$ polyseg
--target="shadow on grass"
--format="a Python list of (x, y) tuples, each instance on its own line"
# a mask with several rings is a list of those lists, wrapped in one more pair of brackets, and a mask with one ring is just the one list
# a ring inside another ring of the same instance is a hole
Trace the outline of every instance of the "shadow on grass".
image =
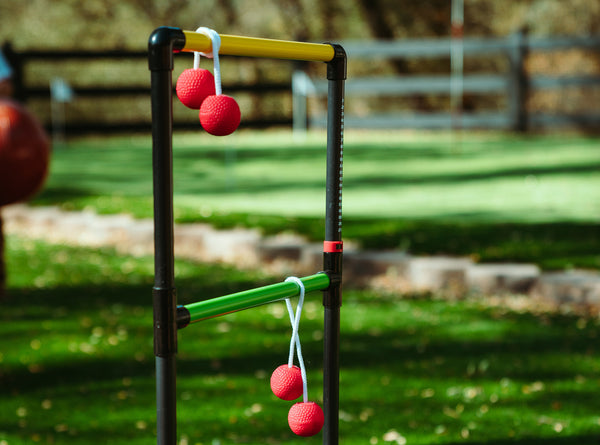
[(579, 267), (600, 268), (600, 224), (568, 222), (542, 223), (462, 222), (440, 220), (400, 221), (348, 219), (345, 225), (345, 236), (351, 239), (359, 240), (363, 248), (376, 249), (402, 248), (415, 255), (470, 255), (481, 261), (520, 262), (534, 262), (546, 269), (563, 269), (570, 266)]
[(597, 435), (593, 435), (583, 435), (563, 437), (539, 437), (523, 438), (501, 439), (495, 439), (483, 441), (467, 441), (449, 443), (446, 445), (463, 445), (467, 443), (471, 445), (564, 445), (587, 444), (596, 444), (600, 443), (600, 440)]
[[(535, 315), (488, 311), (456, 304), (445, 309), (447, 313), (429, 321), (418, 318), (419, 314), (439, 310), (444, 303), (418, 299), (413, 302), (406, 299), (409, 310), (397, 315), (397, 322), (355, 332), (342, 328), (341, 351), (341, 365), (343, 369), (368, 368), (395, 369), (405, 376), (419, 377), (423, 370), (406, 365), (413, 359), (429, 364), (438, 361), (445, 365), (427, 368), (427, 376), (433, 378), (460, 378), (483, 377), (495, 380), (508, 377), (520, 380), (557, 379), (573, 376), (579, 360), (594, 360), (597, 354), (589, 341), (600, 334), (600, 329), (594, 325), (575, 328), (577, 317), (548, 315), (541, 318)], [(151, 288), (145, 285), (122, 285), (108, 283), (101, 287), (60, 287), (44, 290), (11, 289), (10, 298), (2, 303), (4, 329), (11, 328), (14, 335), (32, 335), (27, 330), (19, 332), (19, 322), (26, 322), (26, 329), (31, 329), (31, 321), (42, 328), (43, 320), (54, 322), (59, 329), (64, 322), (64, 332), (56, 331), (57, 335), (69, 333), (81, 318), (88, 317), (93, 320), (81, 329), (85, 334), (94, 326), (105, 324), (129, 326), (133, 329), (132, 349), (123, 352), (134, 352), (140, 347), (148, 348), (152, 339)], [(289, 326), (283, 321), (263, 332), (262, 314), (251, 318), (239, 317), (236, 330), (252, 332), (254, 336), (246, 338), (247, 344), (232, 357), (219, 354), (222, 369), (233, 374), (252, 374), (256, 369), (256, 363), (277, 363), (286, 353), (288, 345), (285, 341), (265, 349), (262, 336), (271, 335), (286, 337)], [(45, 371), (45, 383), (68, 378), (85, 380), (110, 379), (122, 374), (147, 373), (147, 360), (153, 352), (149, 348), (143, 364), (133, 359), (86, 356), (80, 363), (60, 364)], [(240, 281), (222, 284), (183, 279), (178, 281), (178, 287), (190, 295), (201, 293), (211, 297), (258, 286), (255, 281)], [(350, 321), (375, 311), (389, 317), (399, 310), (393, 301), (379, 300), (354, 302), (350, 299), (343, 308), (342, 317)], [(183, 370), (185, 375), (187, 366), (197, 372), (210, 372), (213, 351), (201, 323), (186, 328), (186, 332), (197, 329), (201, 333), (196, 341), (208, 348), (207, 359), (200, 354), (192, 354)], [(323, 328), (319, 318), (302, 322), (308, 332)], [(469, 363), (489, 362), (484, 373), (468, 372)], [(461, 319), (465, 329), (457, 329), (452, 317)], [(208, 321), (210, 335), (214, 335), (215, 321)], [(576, 356), (571, 362), (561, 357)], [(17, 375), (12, 378), (37, 378)], [(227, 339), (226, 335), (219, 335), (219, 340)], [(536, 357), (545, 358), (536, 363)], [(136, 318), (131, 314), (143, 314)]]
[[(403, 410), (419, 413), (417, 418), (433, 430), (437, 420), (429, 420), (429, 412), (439, 416), (451, 402), (445, 390), (451, 385), (499, 387), (502, 380), (512, 381), (515, 393), (497, 403), (500, 407), (543, 414), (559, 399), (567, 416), (594, 416), (600, 411), (600, 397), (594, 397), (595, 384), (556, 391), (540, 391), (520, 400), (521, 386), (542, 381), (547, 387), (556, 382), (570, 382), (576, 376), (594, 383), (598, 367), (596, 353), (590, 343), (600, 332), (593, 323), (576, 329), (576, 318), (556, 315), (542, 318), (531, 315), (478, 309), (461, 303), (445, 306), (444, 302), (419, 299), (398, 301), (394, 299), (370, 299), (351, 296), (342, 308), (341, 368), (342, 372), (342, 410), (375, 406), (379, 414), (373, 424), (367, 422), (364, 427), (383, 432), (392, 422), (399, 427), (409, 424), (412, 416)], [(24, 363), (4, 369), (1, 377), (15, 397), (40, 396), (57, 400), (63, 397), (85, 398), (93, 409), (128, 410), (129, 406), (118, 399), (124, 378), (132, 381), (128, 391), (137, 393), (136, 406), (147, 414), (154, 410), (152, 323), (149, 309), (140, 316), (139, 307), (151, 308), (151, 293), (148, 284), (128, 285), (109, 282), (104, 286), (57, 287), (44, 290), (11, 289), (12, 298), (3, 303), (2, 320), (16, 327), (23, 321), (23, 332), (13, 332), (17, 337), (34, 338), (41, 332), (31, 332), (30, 324), (32, 313), (40, 327), (50, 322), (55, 331), (47, 334), (49, 339), (63, 336), (66, 349), (72, 335), (71, 321), (87, 317), (93, 322), (82, 327), (84, 340), (95, 327), (123, 326), (129, 330), (129, 338), (120, 344), (94, 354), (78, 354), (67, 360), (48, 360), (33, 370)], [(269, 327), (263, 310), (256, 315), (235, 317), (235, 332), (220, 333), (216, 322), (186, 328), (185, 345), (181, 344), (178, 365), (179, 386), (194, 395), (196, 405), (203, 406), (202, 400), (210, 400), (211, 408), (226, 403), (243, 407), (258, 403), (265, 407), (265, 416), (249, 435), (258, 438), (267, 434), (287, 435), (285, 422), (272, 426), (268, 377), (257, 379), (256, 372), (279, 363), (287, 356), (289, 325), (283, 318)], [(180, 279), (177, 286), (189, 293), (220, 294), (255, 286), (249, 279), (226, 283), (220, 278), (211, 280)], [(588, 443), (591, 436), (575, 435), (558, 438), (521, 438), (513, 440), (493, 439), (472, 443), (533, 445), (538, 443), (565, 444)], [(192, 422), (196, 429), (243, 430), (244, 420), (237, 425), (224, 425), (217, 420), (186, 407), (184, 422)], [(305, 336), (305, 357), (313, 357), (309, 369), (314, 375), (321, 368), (320, 344)], [(435, 384), (439, 395), (429, 398), (406, 396), (408, 390), (420, 391)], [(322, 320), (304, 319), (302, 326), (303, 332), (322, 330)], [(349, 325), (367, 315), (377, 320), (363, 329), (350, 329)], [(132, 426), (131, 421), (113, 434), (124, 437)], [(393, 377), (385, 388), (379, 383), (382, 376)], [(113, 318), (106, 326), (102, 313), (108, 311)], [(351, 431), (356, 425), (344, 423), (342, 430)], [(89, 434), (100, 434), (104, 427), (99, 426)], [(314, 378), (312, 391), (317, 392), (318, 382)], [(197, 333), (187, 335), (187, 329), (196, 329)], [(273, 343), (270, 336), (282, 340)], [(233, 341), (243, 342), (234, 348)]]
[[(459, 172), (444, 174), (429, 174), (405, 172), (384, 174), (348, 175), (344, 178), (344, 188), (349, 194), (356, 190), (363, 190), (367, 187), (394, 187), (398, 190), (417, 185), (449, 185), (492, 180), (495, 179), (524, 178), (531, 175), (542, 177), (546, 175), (572, 175), (594, 173), (600, 169), (600, 163), (588, 164), (583, 165), (537, 166), (499, 169), (490, 171), (463, 173)], [(207, 177), (206, 173), (185, 171), (175, 176), (176, 193), (195, 195), (209, 194), (227, 196), (233, 192), (251, 194), (259, 194), (272, 193), (274, 188), (279, 192), (303, 190), (323, 190), (325, 178), (309, 180), (299, 175), (294, 179), (287, 176), (280, 178), (271, 178), (260, 175), (246, 177), (242, 180), (237, 180), (235, 189), (222, 181), (215, 181)], [(150, 177), (141, 177), (122, 175), (117, 177), (111, 170), (92, 174), (81, 174), (79, 178), (70, 175), (69, 180), (83, 184), (82, 189), (49, 185), (36, 200), (49, 203), (97, 195), (101, 189), (101, 194), (119, 194), (125, 192), (131, 196), (141, 196), (150, 194)]]
[(440, 174), (421, 174), (417, 175), (404, 173), (400, 173), (392, 175), (383, 175), (363, 177), (355, 177), (345, 178), (344, 185), (345, 189), (361, 188), (365, 186), (376, 185), (381, 186), (392, 185), (400, 187), (408, 185), (430, 185), (435, 184), (446, 185), (476, 181), (483, 181), (501, 178), (525, 178), (530, 175), (543, 177), (545, 175), (554, 175), (595, 173), (600, 170), (600, 163), (582, 165), (578, 164), (571, 165), (551, 166), (536, 166), (517, 168), (510, 168), (479, 172)]
[[(441, 174), (437, 173), (435, 169), (417, 173), (402, 168), (402, 161), (432, 159), (442, 161), (461, 159), (466, 165), (473, 157), (487, 159), (491, 153), (499, 151), (509, 157), (512, 151), (520, 152), (523, 147), (533, 143), (498, 144), (488, 141), (489, 147), (483, 150), (467, 151), (460, 154), (448, 149), (446, 143), (422, 144), (396, 142), (390, 147), (373, 144), (353, 144), (345, 150), (348, 164), (359, 165), (364, 162), (398, 163), (398, 172), (384, 174), (367, 171), (363, 176), (360, 168), (355, 169), (356, 175), (349, 171), (344, 180), (344, 188), (349, 191), (371, 185), (401, 187), (405, 185), (426, 184), (450, 184), (499, 178), (524, 178), (530, 175), (576, 175), (596, 172), (600, 166), (598, 162), (591, 163), (585, 158), (573, 161), (558, 162), (554, 165), (523, 164), (517, 167), (498, 165), (491, 158), (485, 171), (477, 172), (466, 172), (457, 167)], [(71, 189), (73, 184), (81, 184), (92, 193), (101, 191), (105, 194), (115, 193), (136, 194), (151, 192), (152, 169), (148, 162), (148, 149), (129, 150), (118, 145), (103, 149), (93, 148), (83, 152), (75, 150), (61, 154), (58, 161), (64, 169), (64, 173), (54, 173), (47, 187), (54, 187), (53, 191), (44, 192), (40, 199), (60, 201), (60, 191), (64, 189), (66, 198), (75, 198)], [(181, 182), (178, 193), (201, 194), (228, 194), (232, 189), (206, 175), (207, 171), (226, 168), (228, 155), (222, 148), (174, 147), (174, 178), (176, 183)], [(252, 162), (284, 161), (288, 165), (312, 163), (317, 168), (324, 167), (325, 157), (325, 146), (310, 145), (301, 148), (293, 144), (284, 144), (276, 148), (245, 148), (231, 151), (242, 172)], [(244, 182), (239, 182), (240, 192), (251, 193), (271, 192), (274, 187), (280, 190), (322, 189), (324, 178), (310, 181), (302, 177), (302, 171), (292, 171), (292, 177), (255, 175), (249, 174)], [(569, 150), (559, 144), (558, 150)]]
[(58, 203), (74, 199), (83, 198), (90, 196), (90, 191), (77, 187), (45, 187), (35, 198), (35, 203), (38, 205), (55, 205)]

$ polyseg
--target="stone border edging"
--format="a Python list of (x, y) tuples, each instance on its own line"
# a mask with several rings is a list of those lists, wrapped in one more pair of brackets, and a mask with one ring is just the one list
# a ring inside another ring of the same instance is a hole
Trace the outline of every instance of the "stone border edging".
[[(360, 251), (348, 243), (344, 257), (344, 276), (346, 286), (405, 293), (438, 292), (458, 296), (467, 294), (482, 295), (502, 295), (513, 294), (526, 295), (560, 304), (566, 303), (587, 306), (600, 306), (600, 273), (591, 271), (543, 272), (535, 264), (476, 264), (471, 259), (441, 256), (423, 257), (413, 256), (401, 251)], [(259, 264), (266, 272), (290, 275), (315, 273), (322, 265), (322, 245), (308, 243), (299, 236), (287, 235), (263, 237), (257, 229), (238, 229), (218, 230), (207, 224), (177, 224), (174, 231), (176, 256), (196, 261), (228, 263), (243, 268), (256, 268)], [(153, 251), (153, 224), (151, 220), (137, 220), (128, 215), (99, 215), (91, 211), (71, 212), (52, 207), (33, 207), (25, 205), (13, 205), (2, 208), (5, 234), (45, 240), (49, 242), (88, 247), (113, 247), (120, 253), (136, 255), (151, 255)]]

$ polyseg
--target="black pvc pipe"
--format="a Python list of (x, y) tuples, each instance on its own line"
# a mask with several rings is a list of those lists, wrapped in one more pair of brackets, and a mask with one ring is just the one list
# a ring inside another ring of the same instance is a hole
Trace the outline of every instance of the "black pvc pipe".
[(330, 275), (331, 285), (324, 292), (323, 300), (324, 308), (324, 338), (323, 393), (325, 421), (323, 431), (323, 445), (337, 445), (339, 440), (339, 355), (340, 333), (340, 310), (342, 299), (341, 287), (342, 267), (342, 206), (343, 150), (344, 93), (346, 74), (346, 53), (340, 45), (334, 45), (335, 56), (327, 65), (328, 90), (327, 156), (326, 197), (325, 245), (331, 246), (332, 242), (340, 241), (334, 248), (324, 248), (324, 269)]
[(172, 86), (173, 52), (176, 44), (182, 47), (185, 39), (181, 30), (174, 28), (160, 27), (153, 32), (148, 42), (148, 58), (151, 77), (152, 141), (154, 209), (155, 278), (153, 290), (154, 330), (154, 349), (156, 365), (157, 429), (157, 445), (176, 445), (176, 363), (175, 358), (177, 350), (176, 297), (174, 278), (173, 191), (172, 152)]

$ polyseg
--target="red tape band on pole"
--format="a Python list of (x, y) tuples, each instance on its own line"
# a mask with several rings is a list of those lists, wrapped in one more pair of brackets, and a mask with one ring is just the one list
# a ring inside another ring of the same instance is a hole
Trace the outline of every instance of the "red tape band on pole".
[(330, 253), (341, 252), (343, 251), (343, 242), (341, 241), (324, 241), (324, 247), (323, 251), (326, 253)]

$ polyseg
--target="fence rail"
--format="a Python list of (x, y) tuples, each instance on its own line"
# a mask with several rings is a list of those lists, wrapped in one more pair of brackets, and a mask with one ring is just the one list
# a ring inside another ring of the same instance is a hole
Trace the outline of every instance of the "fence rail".
[[(457, 114), (438, 112), (427, 113), (406, 111), (401, 113), (378, 113), (361, 116), (346, 115), (346, 125), (350, 127), (371, 128), (447, 128), (451, 127), (509, 129), (522, 131), (531, 128), (544, 128), (558, 126), (600, 127), (599, 113), (534, 113), (527, 110), (527, 101), (531, 94), (543, 90), (558, 90), (568, 87), (591, 88), (600, 86), (600, 75), (570, 75), (566, 76), (528, 75), (524, 66), (527, 56), (533, 52), (578, 49), (600, 51), (600, 37), (529, 38), (520, 32), (503, 39), (467, 38), (461, 41), (464, 57), (480, 57), (492, 54), (504, 56), (508, 62), (506, 71), (481, 74), (466, 74), (457, 80), (450, 75), (411, 75), (396, 77), (377, 77), (349, 78), (346, 85), (349, 102), (355, 97), (382, 96), (394, 97), (422, 94), (451, 95), (452, 82), (460, 81), (462, 93), (483, 95), (500, 94), (507, 98), (505, 109), (500, 111), (461, 112)], [(381, 59), (425, 59), (450, 58), (454, 40), (448, 39), (419, 39), (400, 41), (342, 42), (350, 60)], [(305, 131), (307, 124), (319, 127), (325, 125), (322, 116), (315, 114), (309, 118), (306, 99), (313, 96), (323, 96), (326, 91), (326, 83), (312, 79), (302, 73), (295, 73), (293, 78), (294, 106), (294, 130)]]
[[(507, 68), (501, 72), (466, 74), (459, 80), (463, 94), (504, 97), (505, 108), (500, 110), (461, 111), (458, 116), (450, 112), (435, 111), (426, 113), (412, 110), (385, 113), (377, 112), (362, 116), (345, 115), (347, 127), (390, 128), (486, 128), (522, 130), (560, 126), (600, 127), (600, 114), (592, 112), (535, 113), (528, 110), (527, 100), (532, 94), (542, 91), (559, 91), (564, 88), (573, 87), (589, 90), (600, 86), (600, 76), (576, 73), (568, 76), (540, 75), (528, 75), (524, 64), (531, 53), (578, 49), (600, 52), (600, 36), (588, 37), (530, 38), (521, 32), (504, 38), (466, 38), (462, 40), (462, 50), (465, 57), (477, 58), (492, 55), (505, 57)], [(305, 130), (307, 125), (324, 126), (324, 117), (316, 113), (308, 113), (307, 100), (311, 97), (325, 97), (328, 82), (309, 78), (303, 71), (294, 72), (291, 80), (250, 83), (241, 82), (225, 84), (226, 91), (234, 93), (247, 93), (260, 97), (266, 93), (275, 93), (281, 96), (283, 101), (292, 96), (293, 109), (271, 117), (245, 118), (241, 125), (253, 128), (293, 125), (295, 130)], [(130, 59), (146, 65), (147, 51), (39, 51), (35, 50), (15, 51), (10, 44), (4, 44), (3, 51), (14, 69), (15, 97), (22, 101), (51, 101), (51, 87), (30, 83), (25, 73), (26, 69), (41, 63), (65, 63), (101, 60), (111, 64)], [(449, 74), (443, 75), (372, 76), (348, 79), (346, 86), (348, 104), (373, 97), (399, 98), (414, 95), (450, 95), (455, 78)], [(394, 41), (378, 41), (342, 42), (351, 63), (362, 63), (366, 60), (425, 59), (449, 59), (454, 42), (449, 38), (438, 39), (414, 39)], [(68, 133), (150, 131), (150, 121), (141, 116), (123, 121), (107, 121), (98, 119), (66, 121), (64, 128)], [(72, 87), (75, 97), (91, 100), (106, 97), (131, 99), (150, 96), (150, 84), (140, 84), (138, 79), (137, 84), (119, 85), (78, 86), (75, 81)], [(197, 129), (197, 122), (180, 121), (176, 119), (173, 125), (176, 129)], [(45, 126), (52, 127), (49, 116)]]
[[(347, 41), (341, 43), (350, 58), (430, 58), (449, 57), (453, 42), (452, 38), (426, 38), (424, 39), (411, 39), (391, 41)], [(596, 50), (600, 50), (600, 36), (582, 37), (556, 37), (544, 38), (528, 37), (523, 33), (519, 32), (504, 38), (462, 38), (463, 53), (469, 56), (511, 51), (520, 45), (532, 51), (552, 51), (575, 48), (580, 48)]]

